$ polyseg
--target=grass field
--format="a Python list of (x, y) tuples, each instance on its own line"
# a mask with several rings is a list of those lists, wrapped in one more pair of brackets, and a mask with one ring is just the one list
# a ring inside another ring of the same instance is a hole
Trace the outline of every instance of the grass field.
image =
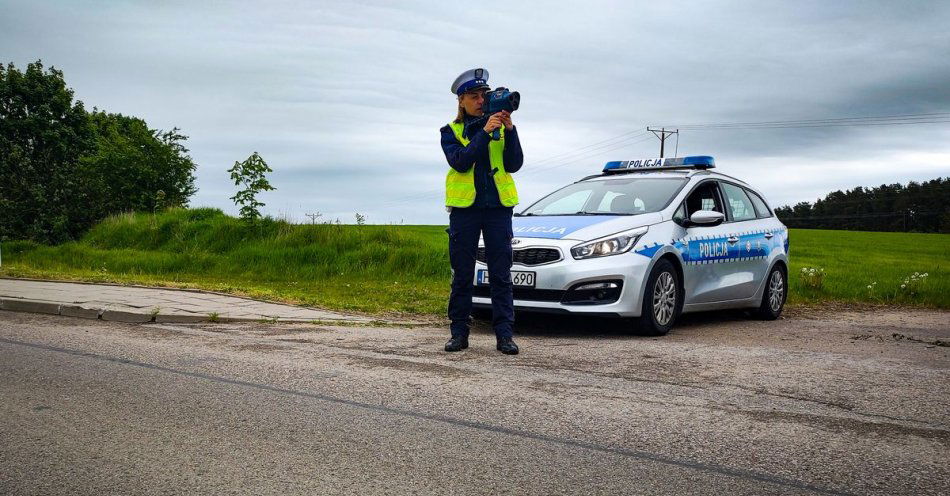
[[(26, 241), (3, 242), (1, 276), (97, 281), (200, 288), (335, 309), (380, 313), (444, 314), (450, 279), (446, 235), (442, 226), (294, 225), (269, 219), (251, 227), (214, 209), (172, 210), (158, 215), (140, 213), (115, 216), (94, 227), (82, 240), (50, 247)], [(802, 230), (791, 230), (790, 304), (803, 304), (840, 301), (950, 308), (950, 235)], [(803, 266), (825, 268), (825, 277), (821, 289), (806, 287), (797, 275)], [(899, 287), (913, 272), (928, 274), (915, 293)]]

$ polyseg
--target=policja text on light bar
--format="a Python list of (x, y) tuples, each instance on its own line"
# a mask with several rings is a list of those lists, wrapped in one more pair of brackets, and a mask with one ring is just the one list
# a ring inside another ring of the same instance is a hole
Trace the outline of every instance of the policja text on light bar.
[(685, 168), (706, 169), (715, 168), (714, 158), (710, 156), (685, 156), (687, 157), (665, 158), (653, 158), (622, 161), (612, 161), (607, 163), (603, 169), (604, 173), (634, 172), (640, 170), (677, 169)]

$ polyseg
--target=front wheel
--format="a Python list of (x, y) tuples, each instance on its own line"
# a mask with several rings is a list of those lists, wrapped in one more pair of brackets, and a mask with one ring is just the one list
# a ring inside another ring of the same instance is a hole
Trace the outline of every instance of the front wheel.
[(669, 332), (682, 309), (683, 298), (679, 276), (672, 263), (668, 260), (662, 259), (655, 264), (646, 282), (641, 312), (637, 327), (640, 333), (655, 336), (664, 335)]
[(785, 272), (780, 264), (776, 264), (771, 270), (768, 277), (760, 306), (755, 313), (756, 317), (763, 320), (775, 320), (781, 315), (787, 296), (787, 280)]

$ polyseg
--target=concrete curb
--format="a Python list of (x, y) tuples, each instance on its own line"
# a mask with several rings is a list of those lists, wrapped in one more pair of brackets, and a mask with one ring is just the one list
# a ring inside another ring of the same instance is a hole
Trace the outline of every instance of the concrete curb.
[(100, 318), (101, 311), (97, 309), (87, 308), (74, 305), (62, 305), (61, 308), (60, 315), (64, 316), (91, 319), (95, 320)]
[(62, 304), (55, 302), (5, 298), (0, 298), (0, 309), (9, 311), (35, 313), (52, 314), (59, 315), (61, 310)]
[[(84, 307), (71, 302), (62, 302), (35, 300), (0, 295), (0, 310), (61, 315), (71, 317), (133, 323), (162, 322), (169, 323), (189, 323), (212, 322), (210, 314), (154, 314), (155, 307), (144, 309), (140, 312), (123, 306), (121, 310), (112, 310), (107, 307), (99, 308)], [(397, 326), (410, 325), (425, 325), (421, 322), (381, 319), (363, 315), (350, 315), (340, 314), (340, 318), (318, 318), (270, 317), (262, 315), (258, 317), (229, 317), (224, 311), (213, 322), (262, 322), (285, 323), (308, 323), (315, 320), (331, 324), (337, 322), (345, 325), (358, 324), (374, 325), (379, 324), (388, 324)], [(295, 306), (280, 302), (253, 299), (236, 295), (211, 291), (185, 288), (157, 287), (111, 283), (7, 277), (0, 277), (1, 280), (43, 282), (139, 288), (215, 295), (239, 299), (252, 302), (260, 302), (292, 307), (305, 310), (324, 311), (316, 308)]]
[[(76, 305), (45, 301), (13, 298), (0, 298), (0, 310), (16, 312), (49, 314), (70, 317), (129, 323), (191, 323), (212, 322), (210, 315), (154, 314), (150, 311), (141, 313), (119, 310), (87, 308)], [(257, 318), (247, 317), (230, 317), (223, 315), (216, 318), (213, 322), (218, 323), (257, 322), (265, 321), (272, 322), (272, 318), (264, 317)], [(276, 323), (309, 323), (315, 319), (278, 318)], [(340, 320), (339, 322), (348, 323), (354, 321)]]
[[(90, 285), (101, 285), (117, 287), (126, 287), (148, 289), (153, 289), (186, 292), (222, 296), (240, 299), (253, 302), (261, 302), (279, 305), (292, 306), (297, 308), (321, 311), (333, 311), (316, 307), (311, 307), (301, 306), (279, 301), (262, 299), (257, 299), (245, 296), (209, 290), (190, 288), (184, 288), (165, 286), (149, 286), (133, 284), (127, 284), (108, 282), (94, 282), (78, 280), (60, 280), (33, 278), (0, 276), (0, 279), (17, 281), (18, 280), (39, 282), (62, 283)], [(370, 315), (354, 314), (349, 315), (347, 319), (332, 319), (349, 322), (357, 322), (361, 319), (366, 319), (366, 323), (379, 320)], [(294, 320), (285, 320), (289, 322), (310, 322), (304, 318)], [(238, 319), (234, 321), (256, 321), (260, 319)]]
[(150, 313), (140, 313), (109, 310), (103, 310), (92, 308), (87, 308), (76, 305), (64, 304), (57, 302), (12, 298), (0, 298), (0, 310), (17, 312), (49, 314), (70, 317), (134, 323), (144, 323), (154, 321), (154, 316)]
[(101, 320), (131, 323), (142, 323), (151, 322), (155, 317), (150, 313), (146, 314), (113, 310), (104, 310), (100, 317)]

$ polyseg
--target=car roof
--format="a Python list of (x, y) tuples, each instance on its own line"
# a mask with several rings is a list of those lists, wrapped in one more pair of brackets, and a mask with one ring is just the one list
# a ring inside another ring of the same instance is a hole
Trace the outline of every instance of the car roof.
[(581, 179), (576, 182), (587, 181), (592, 181), (616, 179), (626, 177), (651, 178), (690, 178), (700, 176), (709, 176), (718, 179), (725, 179), (738, 182), (748, 186), (746, 182), (732, 176), (708, 170), (684, 169), (682, 170), (665, 170), (639, 171), (624, 173), (597, 174), (588, 176)]

